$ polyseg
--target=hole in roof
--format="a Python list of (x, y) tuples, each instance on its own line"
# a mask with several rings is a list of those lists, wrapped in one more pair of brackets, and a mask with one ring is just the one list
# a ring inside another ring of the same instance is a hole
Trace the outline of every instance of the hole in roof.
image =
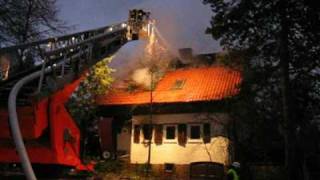
[(171, 88), (173, 90), (177, 90), (182, 89), (186, 81), (185, 79), (179, 79), (175, 81)]

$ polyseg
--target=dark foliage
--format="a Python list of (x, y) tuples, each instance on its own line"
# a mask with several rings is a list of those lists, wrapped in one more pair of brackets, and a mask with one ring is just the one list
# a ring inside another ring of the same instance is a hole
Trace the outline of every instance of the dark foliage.
[(0, 44), (5, 45), (9, 45), (30, 42), (54, 34), (60, 33), (67, 29), (63, 21), (59, 20), (57, 17), (58, 10), (56, 6), (56, 0), (0, 0)]
[[(285, 164), (291, 163), (296, 165), (293, 174), (302, 179), (306, 177), (308, 173), (304, 168), (304, 159), (319, 153), (319, 142), (316, 142), (309, 137), (318, 138), (319, 133), (315, 133), (316, 121), (320, 113), (319, 103), (320, 97), (320, 43), (320, 7), (316, 1), (284, 0), (204, 0), (204, 4), (209, 4), (214, 14), (211, 23), (211, 27), (207, 30), (215, 39), (219, 40), (224, 49), (232, 55), (236, 54), (238, 58), (234, 61), (232, 57), (229, 63), (242, 69), (243, 77), (242, 91), (236, 102), (231, 104), (229, 109), (236, 119), (235, 124), (235, 138), (238, 143), (237, 150), (239, 156), (244, 160), (272, 161), (285, 159), (284, 154), (279, 149), (290, 149), (296, 156), (295, 160), (287, 159)], [(288, 136), (291, 140), (287, 141)]]

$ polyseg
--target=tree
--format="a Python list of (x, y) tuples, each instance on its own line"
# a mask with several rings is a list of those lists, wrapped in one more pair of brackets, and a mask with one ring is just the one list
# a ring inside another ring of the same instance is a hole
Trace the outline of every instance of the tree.
[(0, 0), (0, 45), (8, 45), (24, 43), (41, 39), (39, 38), (47, 37), (50, 35), (63, 32), (66, 28), (64, 22), (58, 19), (57, 16), (58, 11), (56, 5), (56, 0)]
[[(56, 5), (56, 0), (0, 0), (0, 47), (21, 44), (30, 42), (61, 33), (68, 29), (64, 22), (58, 19), (58, 11)], [(37, 50), (32, 48), (22, 49), (16, 52), (7, 52), (8, 54), (0, 54), (1, 58), (9, 54), (10, 63), (11, 70), (16, 69), (16, 71), (24, 70), (34, 65), (35, 56), (39, 56), (40, 52)]]
[(111, 62), (113, 56), (104, 59), (100, 61), (88, 70), (88, 71), (85, 75), (85, 79), (81, 82), (79, 86), (72, 96), (69, 103), (70, 111), (74, 118), (80, 123), (84, 121), (90, 120), (90, 118), (94, 117), (96, 105), (97, 96), (101, 95), (105, 93), (109, 90), (110, 86), (113, 81), (111, 75), (114, 70), (107, 65)]
[[(95, 132), (88, 132), (88, 129), (93, 129), (92, 126), (94, 126), (95, 121), (98, 117), (96, 116), (97, 110), (96, 102), (97, 96), (101, 95), (105, 93), (109, 90), (110, 86), (113, 81), (111, 74), (115, 71), (107, 65), (112, 61), (113, 57), (112, 55), (111, 57), (107, 57), (97, 63), (92, 67), (85, 73), (85, 77), (83, 81), (82, 81), (77, 89), (72, 95), (67, 105), (68, 109), (72, 116), (79, 125), (82, 136), (82, 145), (83, 149), (86, 149), (85, 142), (88, 137), (88, 133), (97, 133)], [(82, 151), (82, 155), (84, 155), (86, 151)]]
[[(247, 104), (247, 106), (242, 106), (240, 109), (248, 108), (243, 112), (249, 112), (244, 115), (255, 121), (261, 120), (265, 124), (277, 123), (283, 138), (285, 153), (285, 164), (287, 175), (287, 179), (305, 178), (306, 173), (301, 171), (303, 164), (303, 159), (308, 152), (302, 145), (309, 140), (302, 138), (302, 132), (307, 132), (315, 117), (319, 115), (319, 109), (317, 103), (320, 99), (319, 85), (320, 77), (319, 69), (320, 67), (319, 51), (320, 47), (319, 43), (320, 37), (319, 29), (320, 27), (320, 10), (314, 1), (286, 0), (204, 0), (205, 3), (210, 4), (212, 10), (214, 14), (212, 18), (211, 25), (207, 32), (211, 34), (216, 39), (220, 40), (221, 45), (229, 52), (242, 52), (244, 59), (241, 63), (243, 69), (244, 79), (243, 88), (242, 104)], [(239, 115), (240, 110), (230, 109)], [(254, 113), (256, 117), (248, 117)], [(268, 136), (267, 133), (262, 136)], [(300, 138), (301, 142), (297, 142)]]

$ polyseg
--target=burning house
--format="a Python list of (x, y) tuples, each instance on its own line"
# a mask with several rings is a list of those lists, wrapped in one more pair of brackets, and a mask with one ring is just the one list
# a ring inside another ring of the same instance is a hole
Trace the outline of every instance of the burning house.
[[(231, 118), (225, 111), (226, 101), (231, 97), (237, 95), (242, 78), (240, 72), (229, 68), (217, 65), (210, 66), (186, 67), (180, 68), (166, 72), (152, 88), (142, 89), (138, 87), (132, 88), (122, 85), (114, 85), (113, 89), (105, 95), (97, 99), (100, 106), (102, 115), (108, 118), (112, 118), (115, 123), (124, 119), (129, 119), (130, 126), (126, 128), (125, 134), (129, 134), (129, 138), (120, 140), (120, 146), (126, 146), (130, 155), (130, 162), (133, 164), (144, 164), (149, 161), (152, 165), (152, 167), (163, 172), (169, 171), (174, 171), (187, 174), (186, 172), (189, 168), (190, 163), (203, 161), (220, 163), (227, 166), (232, 160), (232, 144), (229, 133)], [(118, 135), (118, 138), (124, 136), (123, 132)]]

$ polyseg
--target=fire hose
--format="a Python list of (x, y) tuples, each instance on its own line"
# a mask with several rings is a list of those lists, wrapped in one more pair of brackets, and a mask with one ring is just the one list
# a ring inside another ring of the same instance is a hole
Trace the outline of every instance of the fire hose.
[[(42, 70), (35, 72), (23, 78), (16, 83), (10, 92), (9, 98), (8, 101), (9, 119), (9, 123), (11, 130), (13, 138), (19, 157), (21, 161), (22, 167), (26, 177), (29, 180), (36, 180), (36, 177), (31, 165), (23, 140), (20, 129), (18, 119), (16, 107), (16, 102), (17, 96), (20, 90), (24, 84), (31, 81), (36, 78), (41, 76)], [(49, 72), (51, 69), (47, 68), (46, 67), (45, 72)]]

